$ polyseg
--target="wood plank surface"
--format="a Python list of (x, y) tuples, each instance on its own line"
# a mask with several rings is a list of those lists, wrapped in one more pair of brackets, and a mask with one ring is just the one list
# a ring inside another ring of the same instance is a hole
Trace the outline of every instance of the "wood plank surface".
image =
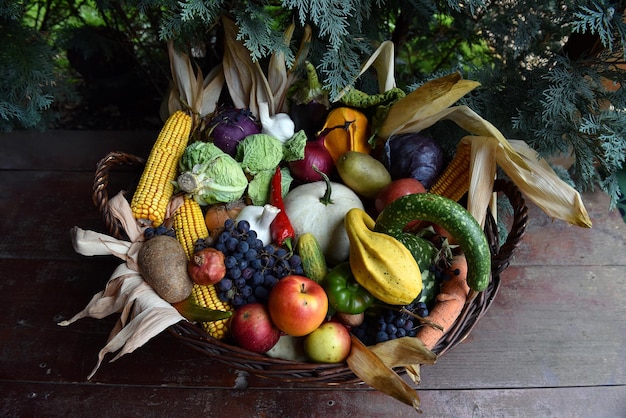
[(421, 390), (419, 394), (422, 401), (423, 413), (418, 416), (412, 409), (382, 394), (369, 390), (309, 390), (305, 392), (281, 392), (281, 396), (275, 396), (273, 389), (238, 389), (218, 387), (139, 387), (119, 385), (61, 384), (34, 385), (28, 382), (8, 384), (0, 381), (0, 391), (6, 395), (5, 402), (0, 403), (1, 416), (82, 417), (209, 417), (213, 418), (230, 417), (272, 418), (277, 417), (301, 418), (320, 417), (400, 418), (405, 417), (508, 417), (527, 418), (550, 417), (585, 418), (615, 418), (623, 416), (625, 391), (622, 387), (615, 387), (476, 390)]
[(87, 171), (93, 173), (97, 162), (111, 151), (118, 151), (142, 157), (146, 157), (150, 151), (151, 147), (159, 132), (145, 131), (79, 131), (53, 130), (44, 132), (30, 131), (18, 131), (8, 134), (0, 133), (3, 149), (0, 155), (0, 169), (25, 170)]
[[(86, 380), (117, 318), (84, 319), (66, 328), (56, 324), (80, 311), (95, 293), (101, 291), (119, 260), (112, 256), (86, 257), (74, 253), (68, 231), (74, 226), (106, 232), (90, 196), (96, 162), (112, 149), (147, 155), (154, 133), (116, 132), (54, 132), (0, 135), (4, 148), (0, 156), (0, 307), (4, 307), (0, 322), (0, 416), (95, 416), (161, 416), (393, 416), (413, 416), (412, 409), (361, 384), (331, 389), (276, 382), (238, 371), (186, 347), (169, 333), (161, 334), (136, 351), (112, 363), (105, 362), (91, 381)], [(422, 367), (422, 382), (418, 388), (426, 416), (500, 416), (619, 417), (626, 408), (626, 294), (624, 274), (626, 237), (625, 224), (616, 212), (608, 213), (608, 197), (599, 191), (582, 195), (595, 226), (587, 230), (551, 220), (531, 203), (528, 230), (509, 268), (501, 275), (502, 285), (493, 305), (466, 340), (438, 360), (435, 365)], [(132, 188), (139, 171), (127, 169), (112, 174), (110, 192)]]

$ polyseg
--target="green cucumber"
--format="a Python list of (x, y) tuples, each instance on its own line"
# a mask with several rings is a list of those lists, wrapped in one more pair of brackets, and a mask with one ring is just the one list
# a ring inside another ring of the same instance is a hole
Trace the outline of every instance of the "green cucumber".
[(305, 276), (319, 283), (322, 282), (328, 271), (327, 265), (319, 243), (315, 236), (311, 233), (304, 233), (299, 236), (296, 245), (296, 253), (301, 257), (303, 271)]
[(404, 243), (404, 240), (411, 241), (406, 235), (411, 235), (402, 231), (405, 225), (416, 219), (437, 223), (453, 235), (458, 242), (466, 257), (468, 264), (468, 284), (471, 289), (479, 292), (485, 290), (489, 283), (491, 275), (491, 252), (485, 234), (477, 221), (465, 208), (453, 200), (437, 195), (429, 193), (418, 193), (401, 197), (392, 202), (381, 212), (376, 221), (375, 230), (389, 234)]

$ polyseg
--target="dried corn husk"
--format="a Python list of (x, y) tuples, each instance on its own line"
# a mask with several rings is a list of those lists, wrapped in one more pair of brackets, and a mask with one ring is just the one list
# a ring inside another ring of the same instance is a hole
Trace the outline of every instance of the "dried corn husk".
[(213, 112), (217, 106), (224, 83), (224, 76), (222, 64), (220, 64), (211, 70), (205, 79), (199, 68), (196, 73), (188, 56), (175, 50), (172, 41), (168, 41), (168, 51), (170, 62), (170, 68), (173, 80), (173, 85), (168, 96), (167, 111), (165, 118), (176, 111), (186, 109), (191, 110), (195, 120), (203, 117)]
[[(286, 100), (287, 91), (289, 84), (286, 62), (284, 53), (279, 52), (271, 55), (268, 67), (268, 83), (272, 94), (275, 100), (274, 107), (272, 110), (272, 114), (279, 113), (283, 110)], [(287, 47), (291, 41), (295, 27), (293, 22), (286, 30), (284, 34), (284, 43)]]
[[(379, 93), (383, 93), (396, 87), (395, 78), (394, 76), (395, 72), (394, 59), (395, 61), (394, 44), (390, 41), (384, 41), (362, 66), (360, 72), (357, 77), (357, 79), (362, 76), (371, 66), (376, 72), (379, 90)], [(335, 101), (339, 101), (352, 87), (356, 81), (356, 78), (351, 84), (347, 86), (339, 93), (335, 99)]]
[(389, 111), (386, 118), (379, 131), (379, 136), (386, 139), (395, 134), (418, 132), (434, 124), (442, 118), (440, 112), (444, 111), (470, 91), (479, 86), (478, 82), (462, 79), (460, 73), (454, 73), (426, 83), (396, 102)]
[[(253, 115), (259, 118), (259, 103), (267, 103), (270, 111), (270, 116), (284, 111), (286, 107), (287, 91), (296, 79), (296, 74), (288, 70), (284, 53), (276, 53), (271, 55), (268, 70), (268, 76), (264, 73), (258, 61), (253, 61), (249, 51), (241, 41), (236, 38), (238, 30), (234, 21), (224, 16), (222, 20), (225, 33), (224, 72), (225, 78), (233, 104), (239, 108), (249, 108)], [(308, 52), (311, 35), (311, 28), (307, 26), (296, 59), (296, 63), (304, 61)], [(296, 25), (292, 24), (286, 30), (284, 36), (285, 46), (289, 45)]]
[(120, 317), (110, 334), (106, 345), (99, 351), (97, 364), (88, 377), (90, 380), (98, 369), (106, 354), (118, 352), (111, 362), (138, 348), (170, 326), (185, 319), (173, 306), (162, 299), (156, 293), (143, 279), (138, 270), (137, 253), (142, 244), (140, 230), (136, 223), (128, 221), (134, 218), (128, 202), (121, 191), (108, 202), (112, 213), (124, 225), (128, 225), (127, 234), (132, 241), (123, 241), (103, 234), (74, 227), (71, 231), (72, 242), (76, 252), (84, 256), (105, 255), (114, 255), (126, 261), (115, 269), (104, 290), (95, 295), (84, 309), (68, 320), (60, 322), (60, 326), (67, 326), (80, 319), (88, 317), (103, 318), (114, 313), (120, 313)]
[[(486, 212), (487, 208), (492, 202), (494, 178), (496, 174), (495, 153), (499, 143), (492, 137), (474, 136), (471, 137), (470, 154), (470, 181), (468, 197), (468, 210), (479, 222), (483, 228), (486, 217)], [(472, 173), (478, 173), (473, 176)], [(492, 207), (492, 213), (494, 208)]]
[[(465, 136), (459, 143), (458, 147), (470, 147), (472, 156), (470, 168), (470, 187), (468, 195), (468, 210), (480, 223), (484, 224), (486, 209), (493, 202), (492, 191), (496, 165), (498, 165), (526, 196), (548, 215), (554, 218), (563, 220), (571, 224), (582, 227), (591, 227), (592, 223), (582, 201), (580, 194), (573, 188), (558, 177), (554, 171), (545, 160), (540, 158), (536, 152), (523, 141), (517, 140), (506, 141), (506, 149), (502, 142), (493, 137), (473, 136)], [(517, 164), (521, 160), (524, 164)]]
[(420, 364), (434, 364), (437, 359), (437, 355), (426, 348), (424, 344), (417, 338), (411, 337), (403, 337), (397, 339), (391, 340), (369, 347), (387, 366), (394, 368), (403, 366), (409, 376), (415, 384), (420, 384)]
[(414, 364), (434, 364), (437, 359), (437, 355), (425, 347), (425, 346), (418, 338), (410, 337), (403, 337), (377, 344), (373, 346), (369, 347), (386, 365), (393, 368), (403, 366)]
[(557, 218), (581, 227), (591, 227), (592, 223), (584, 207), (580, 194), (557, 176), (549, 165), (546, 160), (540, 158), (535, 150), (531, 149), (523, 140), (509, 140), (510, 143), (515, 150), (527, 163), (530, 169), (525, 170), (509, 159), (509, 155), (498, 148), (497, 159), (498, 164), (527, 197), (551, 217)]
[(431, 126), (441, 120), (451, 120), (473, 135), (462, 138), (459, 146), (471, 146), (472, 163), (470, 167), (470, 187), (468, 209), (480, 223), (484, 224), (486, 209), (492, 201), (493, 182), (498, 164), (523, 193), (549, 216), (583, 227), (591, 227), (591, 222), (579, 193), (560, 179), (547, 163), (542, 160), (524, 141), (508, 141), (497, 128), (466, 106), (449, 107), (463, 96), (478, 86), (477, 82), (462, 80), (460, 74), (455, 73), (426, 83), (393, 105), (379, 130), (379, 136), (386, 139), (395, 134), (418, 132)]
[[(105, 290), (96, 294), (85, 308), (69, 320), (60, 322), (59, 326), (67, 326), (82, 318), (88, 317), (100, 319), (114, 313), (120, 313), (120, 317), (110, 334), (107, 343), (99, 352), (97, 364), (87, 378), (89, 380), (93, 377), (107, 354), (117, 352), (112, 362), (142, 346), (148, 341), (170, 326), (185, 319), (174, 307), (159, 297), (150, 286), (146, 283), (138, 272), (129, 268), (126, 264), (121, 264), (113, 273), (106, 286)], [(100, 245), (94, 240), (90, 245)]]
[(368, 348), (355, 336), (351, 335), (352, 343), (351, 351), (346, 361), (353, 373), (371, 387), (381, 392), (393, 397), (406, 404), (411, 406), (420, 412), (420, 400), (417, 392), (413, 389), (395, 372), (380, 359), (373, 351)]
[(248, 50), (242, 42), (237, 39), (238, 30), (233, 20), (223, 16), (222, 21), (224, 29), (224, 34), (225, 44), (223, 61), (225, 78), (231, 98), (235, 107), (240, 108), (249, 108), (253, 115), (258, 118), (258, 103), (267, 102), (272, 115), (275, 108), (274, 100), (269, 83), (258, 63), (253, 61)]
[(222, 62), (210, 71), (208, 75), (205, 78), (203, 83), (202, 100), (202, 105), (200, 111), (200, 117), (204, 117), (212, 113), (216, 110), (225, 81)]

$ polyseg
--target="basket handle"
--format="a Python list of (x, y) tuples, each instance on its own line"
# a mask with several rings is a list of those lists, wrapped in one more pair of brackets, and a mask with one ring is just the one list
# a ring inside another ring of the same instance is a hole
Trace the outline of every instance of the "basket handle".
[[(508, 267), (513, 253), (520, 243), (525, 233), (528, 220), (528, 208), (522, 195), (521, 192), (513, 182), (503, 179), (497, 179), (494, 183), (494, 192), (503, 192), (509, 200), (514, 210), (511, 230), (507, 237), (506, 242), (498, 248), (492, 248), (492, 276), (497, 276)], [(487, 216), (487, 222), (491, 223), (491, 230), (495, 231), (496, 237), (498, 228), (496, 222), (492, 216)]]
[(110, 234), (119, 239), (126, 239), (128, 238), (121, 224), (112, 214), (109, 209), (108, 203), (109, 197), (107, 187), (108, 189), (110, 171), (113, 167), (125, 165), (137, 166), (141, 166), (145, 165), (145, 159), (126, 153), (114, 151), (109, 153), (97, 163), (97, 166), (92, 191), (92, 199), (94, 204), (98, 209)]

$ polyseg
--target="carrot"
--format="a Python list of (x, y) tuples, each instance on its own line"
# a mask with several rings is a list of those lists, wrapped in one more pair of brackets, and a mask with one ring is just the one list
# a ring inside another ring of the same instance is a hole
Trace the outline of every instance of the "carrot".
[(441, 292), (437, 295), (436, 302), (428, 317), (429, 320), (441, 326), (444, 331), (430, 326), (425, 326), (420, 329), (416, 335), (425, 345), (428, 349), (432, 349), (443, 335), (454, 323), (460, 314), (466, 301), (470, 289), (467, 283), (467, 262), (464, 255), (460, 254), (453, 257), (451, 265), (445, 272), (450, 277), (443, 282)]

